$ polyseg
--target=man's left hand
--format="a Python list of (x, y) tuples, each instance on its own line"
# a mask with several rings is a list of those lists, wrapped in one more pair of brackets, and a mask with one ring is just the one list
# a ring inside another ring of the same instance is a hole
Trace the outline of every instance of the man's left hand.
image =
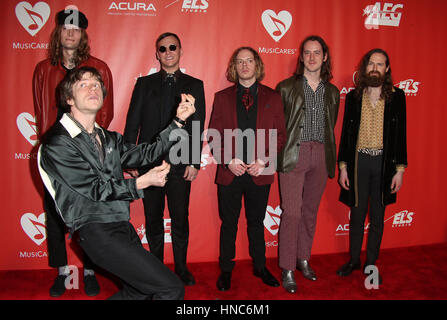
[(401, 189), (403, 181), (403, 171), (399, 171), (393, 176), (391, 184), (391, 193), (395, 193)]
[(265, 162), (259, 159), (255, 159), (257, 160), (253, 162), (246, 167), (248, 167), (247, 172), (252, 176), (259, 176), (265, 168)]

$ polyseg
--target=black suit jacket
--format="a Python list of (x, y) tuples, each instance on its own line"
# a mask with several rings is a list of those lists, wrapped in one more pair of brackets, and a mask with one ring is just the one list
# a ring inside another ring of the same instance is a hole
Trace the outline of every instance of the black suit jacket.
[[(382, 204), (387, 205), (396, 202), (396, 193), (391, 194), (391, 185), (392, 179), (396, 172), (396, 165), (402, 165), (407, 166), (406, 118), (406, 100), (404, 91), (394, 86), (394, 90), (392, 94), (391, 101), (385, 103), (383, 130), (383, 136), (382, 179), (381, 183), (382, 193)], [(350, 190), (341, 189), (339, 200), (349, 206), (358, 206), (357, 165), (357, 143), (361, 119), (362, 101), (362, 97), (357, 95), (355, 91), (352, 91), (346, 95), (343, 124), (340, 142), (338, 161), (346, 163), (348, 176), (350, 183)]]
[[(154, 74), (138, 78), (137, 82), (134, 88), (128, 112), (124, 133), (124, 138), (126, 142), (135, 143), (147, 142), (151, 143), (166, 126), (162, 122), (163, 105), (162, 88), (162, 74), (161, 71)], [(176, 82), (175, 105), (173, 108), (176, 109), (181, 99), (180, 94), (183, 93), (191, 94), (195, 99), (195, 106), (196, 110), (194, 114), (188, 118), (184, 128), (189, 134), (189, 144), (188, 148), (189, 152), (188, 161), (180, 164), (171, 166), (171, 173), (175, 172), (183, 175), (186, 165), (194, 165), (195, 169), (200, 169), (200, 164), (202, 145), (201, 137), (204, 129), (205, 113), (205, 102), (203, 82), (186, 74), (179, 72)], [(199, 125), (199, 136), (195, 131), (193, 136), (193, 120)], [(143, 172), (151, 167), (147, 167)]]

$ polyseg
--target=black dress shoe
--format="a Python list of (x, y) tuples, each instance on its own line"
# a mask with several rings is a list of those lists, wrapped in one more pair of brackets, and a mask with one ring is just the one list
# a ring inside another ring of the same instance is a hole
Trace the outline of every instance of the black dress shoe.
[(297, 260), (297, 264), (296, 268), (300, 271), (305, 278), (309, 280), (316, 281), (317, 279), (316, 273), (315, 272), (310, 266), (308, 260), (303, 260), (299, 259), (301, 260)]
[(195, 280), (193, 276), (187, 269), (180, 272), (178, 272), (176, 271), (177, 274), (184, 284), (184, 285), (189, 286), (195, 285)]
[(100, 288), (95, 275), (93, 274), (94, 275), (90, 275), (84, 276), (84, 290), (87, 296), (95, 296), (100, 293)]
[(292, 270), (283, 270), (282, 273), (282, 283), (285, 290), (290, 293), (294, 293), (297, 291), (297, 287), (294, 275), (294, 271)]
[(345, 264), (337, 270), (336, 274), (342, 277), (348, 276), (355, 270), (361, 269), (360, 268), (360, 262), (352, 263), (351, 261)]
[(221, 291), (226, 291), (230, 289), (231, 285), (231, 272), (222, 272), (220, 275), (216, 284), (218, 289)]
[(64, 293), (66, 289), (65, 285), (65, 281), (68, 275), (58, 275), (55, 279), (53, 284), (49, 291), (51, 297), (58, 297), (64, 294)]
[(275, 279), (275, 277), (271, 274), (267, 268), (263, 268), (262, 270), (258, 270), (254, 269), (253, 274), (257, 277), (261, 278), (264, 283), (269, 286), (276, 287), (280, 286), (279, 282)]

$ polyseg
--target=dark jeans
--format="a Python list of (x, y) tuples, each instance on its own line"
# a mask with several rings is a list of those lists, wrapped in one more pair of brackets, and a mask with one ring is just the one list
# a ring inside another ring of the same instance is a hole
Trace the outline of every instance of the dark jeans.
[(168, 208), (171, 221), (171, 230), (173, 251), (175, 266), (175, 271), (180, 272), (186, 270), (187, 251), (189, 239), (189, 203), (191, 182), (184, 179), (182, 175), (175, 175), (169, 174), (167, 184), (163, 187), (151, 187), (144, 189), (144, 197), (143, 201), (146, 221), (146, 235), (151, 253), (155, 255), (159, 260), (163, 262), (164, 254), (164, 222), (163, 218), (165, 206), (165, 197), (167, 197)]
[[(49, 264), (50, 267), (57, 268), (68, 264), (67, 258), (66, 243), (65, 235), (67, 231), (63, 221), (56, 209), (54, 200), (44, 186), (45, 195), (44, 196), (44, 209), (46, 213), (46, 224), (47, 244)], [(84, 264), (84, 268), (90, 269), (94, 269), (94, 265), (87, 255), (83, 251), (81, 259), (82, 259)]]
[(364, 231), (364, 226), (366, 215), (368, 211), (368, 204), (370, 204), (369, 220), (370, 224), (368, 233), (367, 246), (367, 254), (366, 265), (374, 265), (379, 255), (380, 246), (382, 238), (384, 226), (384, 218), (385, 206), (382, 205), (381, 177), (382, 167), (382, 156), (372, 156), (358, 152), (358, 207), (351, 207), (350, 222), (350, 249), (351, 261), (355, 262), (360, 260), (360, 254), (362, 246)]
[(123, 283), (123, 289), (112, 297), (116, 299), (142, 300), (150, 298), (162, 300), (175, 300), (182, 299), (184, 295), (184, 288), (182, 283), (175, 274), (142, 246), (140, 239), (132, 225), (127, 221), (122, 222), (108, 223), (91, 223), (84, 226), (78, 230), (79, 242), (81, 246), (90, 257), (94, 263), (115, 275), (121, 279)]
[(244, 196), (245, 211), (247, 222), (247, 231), (249, 243), (249, 253), (253, 261), (254, 268), (261, 270), (265, 267), (265, 256), (264, 219), (269, 196), (270, 185), (265, 185), (259, 186), (254, 183), (251, 177), (247, 173), (242, 176), (234, 178), (233, 182), (229, 186), (218, 185), (218, 194), (219, 216), (221, 220), (220, 239), (220, 250), (219, 263), (220, 267), (223, 272), (231, 272), (235, 264), (233, 260), (235, 257), (235, 244), (238, 227), (238, 222), (242, 205), (242, 197)]

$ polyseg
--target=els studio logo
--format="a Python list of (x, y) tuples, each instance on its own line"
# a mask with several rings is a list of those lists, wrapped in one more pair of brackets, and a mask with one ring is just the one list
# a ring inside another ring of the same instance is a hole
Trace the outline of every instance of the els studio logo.
[(37, 2), (33, 7), (29, 2), (23, 1), (16, 5), (15, 10), (16, 16), (18, 20), (25, 30), (32, 36), (34, 36), (40, 31), (47, 21), (50, 15), (50, 8), (47, 3), (43, 2)]
[(413, 79), (409, 79), (401, 81), (397, 84), (394, 85), (396, 86), (404, 91), (407, 96), (416, 96), (418, 92), (419, 88), (420, 82), (416, 81)]
[(41, 214), (37, 217), (34, 213), (26, 213), (22, 215), (20, 222), (23, 230), (27, 235), (30, 239), (40, 246), (44, 242), (46, 238), (45, 212)]
[(402, 12), (395, 12), (399, 9), (403, 9), (403, 4), (383, 3), (383, 6), (381, 8), (381, 2), (377, 2), (373, 5), (369, 5), (363, 9), (363, 15), (366, 16), (364, 23), (365, 29), (379, 29), (379, 26), (385, 26), (398, 27), (402, 16)]
[(37, 135), (36, 122), (35, 117), (34, 117), (30, 114), (26, 112), (22, 112), (24, 113), (19, 114), (16, 120), (17, 126), (20, 132), (31, 145), (34, 146), (38, 143)]
[(292, 16), (289, 12), (284, 10), (280, 11), (277, 15), (273, 10), (267, 9), (262, 14), (262, 22), (266, 30), (273, 39), (277, 42), (286, 34), (290, 27), (292, 22)]

